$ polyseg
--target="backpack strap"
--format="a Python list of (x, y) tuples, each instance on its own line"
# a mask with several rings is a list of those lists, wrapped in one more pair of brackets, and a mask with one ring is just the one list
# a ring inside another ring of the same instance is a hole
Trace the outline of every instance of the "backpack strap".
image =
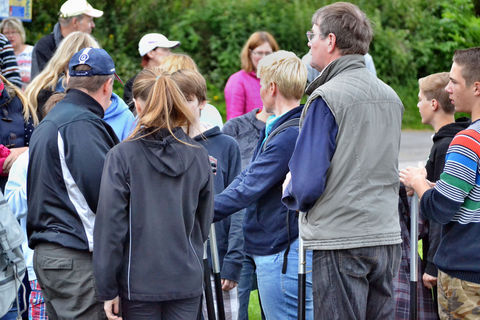
[(299, 127), (300, 118), (293, 118), (283, 123), (270, 133), (263, 145), (262, 148), (262, 152), (265, 151), (266, 148), (270, 140), (281, 132), (290, 127)]

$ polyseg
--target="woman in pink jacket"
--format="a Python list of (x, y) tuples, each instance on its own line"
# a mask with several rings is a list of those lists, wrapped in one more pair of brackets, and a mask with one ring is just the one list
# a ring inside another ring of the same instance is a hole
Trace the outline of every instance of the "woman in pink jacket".
[(259, 61), (265, 56), (279, 49), (277, 42), (270, 33), (263, 31), (257, 31), (251, 35), (241, 51), (241, 59), (242, 69), (229, 77), (224, 90), (226, 104), (227, 120), (244, 114), (256, 108), (262, 108), (262, 103), (260, 96), (260, 80), (256, 75), (256, 69)]

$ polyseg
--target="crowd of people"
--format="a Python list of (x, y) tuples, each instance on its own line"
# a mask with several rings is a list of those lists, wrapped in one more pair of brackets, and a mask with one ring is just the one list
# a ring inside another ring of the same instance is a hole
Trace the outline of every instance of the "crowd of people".
[[(434, 128), (433, 145), (425, 168), (397, 169), (404, 106), (395, 91), (377, 77), (372, 57), (367, 53), (374, 34), (368, 18), (356, 5), (341, 1), (319, 8), (312, 16), (312, 29), (306, 32), (310, 52), (301, 59), (292, 52), (282, 50), (271, 33), (259, 30), (251, 35), (240, 52), (241, 70), (228, 77), (225, 88), (227, 119), (225, 125), (216, 107), (208, 103), (206, 81), (191, 56), (171, 51), (182, 44), (156, 32), (141, 36), (138, 47), (142, 70), (125, 83), (123, 98), (113, 92), (113, 82), (119, 79), (113, 59), (90, 34), (103, 13), (84, 0), (68, 0), (61, 6), (55, 30), (31, 46), (26, 44), (25, 31), (19, 19), (6, 17), (0, 24), (1, 190), (28, 238), (22, 248), (28, 271), (18, 295), (30, 297), (25, 306), (19, 298), (1, 319), (210, 319), (208, 288), (212, 287), (215, 316), (225, 315), (226, 320), (248, 319), (249, 293), (257, 288), (262, 319), (296, 319), (304, 298), (305, 319), (409, 319), (410, 308), (418, 309), (419, 319), (478, 319), (480, 312), (480, 124), (480, 47), (455, 51), (451, 70), (419, 78), (418, 107), (422, 122)], [(410, 197), (415, 192), (420, 199), (423, 258), (416, 306), (409, 305), (409, 244)], [(305, 297), (298, 297), (298, 263), (306, 265)], [(455, 119), (455, 112), (468, 113), (472, 117)], [(220, 282), (215, 277), (217, 254)]]

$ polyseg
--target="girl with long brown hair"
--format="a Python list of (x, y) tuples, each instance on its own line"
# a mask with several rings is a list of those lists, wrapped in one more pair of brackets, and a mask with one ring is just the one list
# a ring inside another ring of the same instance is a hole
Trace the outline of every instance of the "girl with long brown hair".
[(112, 149), (107, 155), (102, 179), (94, 233), (94, 268), (98, 297), (105, 302), (105, 311), (109, 319), (119, 319), (120, 303), (123, 317), (129, 319), (196, 319), (199, 308), (203, 282), (202, 267), (203, 244), (207, 238), (212, 218), (213, 203), (212, 178), (207, 152), (185, 133), (195, 119), (182, 93), (170, 76), (159, 71), (145, 69), (138, 74), (133, 87), (135, 103), (139, 117), (137, 125), (130, 137)]

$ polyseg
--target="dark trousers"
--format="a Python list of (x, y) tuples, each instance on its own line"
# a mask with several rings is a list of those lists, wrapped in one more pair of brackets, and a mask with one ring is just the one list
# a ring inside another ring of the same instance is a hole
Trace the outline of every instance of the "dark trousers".
[(199, 313), (201, 300), (201, 296), (193, 298), (158, 302), (153, 302), (131, 301), (126, 299), (122, 299), (121, 304), (123, 320), (196, 320)]
[(346, 320), (373, 320), (377, 319), (381, 320), (394, 319), (395, 315), (395, 306), (393, 284), (392, 280), (399, 270), (401, 255), (401, 248), (399, 243), (398, 245), (391, 245), (339, 250), (314, 250), (313, 255), (313, 284), (314, 316), (316, 320), (322, 320), (326, 319), (333, 320), (337, 319)]
[(33, 262), (36, 275), (44, 296), (48, 316), (50, 320), (61, 319), (84, 319), (86, 320), (107, 319), (103, 309), (103, 302), (98, 302), (95, 297), (95, 287), (92, 263), (92, 254), (86, 251), (82, 251), (66, 248), (56, 244), (48, 243), (37, 244), (34, 250), (34, 257)]

